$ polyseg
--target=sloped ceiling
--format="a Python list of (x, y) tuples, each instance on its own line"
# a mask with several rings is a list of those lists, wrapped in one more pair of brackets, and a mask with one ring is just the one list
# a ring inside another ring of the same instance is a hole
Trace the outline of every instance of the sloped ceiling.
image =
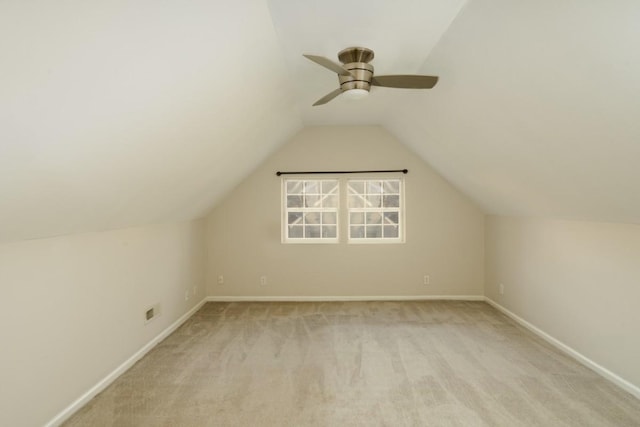
[(488, 213), (634, 223), (640, 223), (640, 27), (640, 2), (632, 0), (552, 1), (471, 0), (455, 20), (419, 71), (441, 75), (439, 84), (427, 94), (411, 93), (403, 98), (404, 107), (392, 111), (386, 123), (388, 129), (410, 146), (460, 189), (475, 199)]
[[(421, 0), (381, 1), (326, 0), (321, 2), (285, 0), (201, 1), (190, 0), (85, 2), (77, 0), (38, 3), (9, 0), (0, 5), (0, 241), (30, 238), (189, 219), (202, 216), (251, 170), (304, 125), (377, 124), (383, 125), (490, 213), (546, 216), (640, 223), (640, 119), (640, 3), (634, 0), (594, 1)], [(334, 58), (340, 49), (358, 44), (374, 49), (376, 73), (420, 73), (440, 75), (440, 83), (429, 92), (374, 88), (368, 98), (354, 103), (340, 98), (322, 107), (310, 107), (314, 101), (337, 87), (337, 76), (301, 57), (306, 52)]]
[(217, 200), (275, 149), (302, 127), (266, 2), (246, 0), (232, 2), (170, 0), (30, 2), (0, 1), (0, 239), (5, 241), (190, 219), (204, 215)]

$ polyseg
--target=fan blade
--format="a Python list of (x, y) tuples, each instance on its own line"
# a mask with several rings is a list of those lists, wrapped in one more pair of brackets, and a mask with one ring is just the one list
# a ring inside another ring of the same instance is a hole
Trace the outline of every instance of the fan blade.
[(350, 72), (338, 64), (332, 61), (327, 58), (320, 56), (310, 55), (304, 54), (303, 56), (312, 61), (340, 75), (347, 76), (353, 76)]
[(327, 103), (342, 93), (342, 89), (338, 88), (321, 98), (312, 105), (315, 106), (322, 105)]
[(438, 76), (410, 75), (384, 75), (382, 76), (374, 76), (371, 82), (371, 84), (375, 86), (395, 88), (429, 89), (435, 86), (438, 80)]

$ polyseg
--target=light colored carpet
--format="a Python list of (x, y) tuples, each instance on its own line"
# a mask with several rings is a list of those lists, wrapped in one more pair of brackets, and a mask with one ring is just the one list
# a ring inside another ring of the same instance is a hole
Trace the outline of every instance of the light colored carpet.
[(640, 426), (640, 401), (561, 353), (520, 327), (484, 302), (412, 302), (248, 303), (208, 303), (178, 330), (65, 423), (70, 426), (472, 426)]

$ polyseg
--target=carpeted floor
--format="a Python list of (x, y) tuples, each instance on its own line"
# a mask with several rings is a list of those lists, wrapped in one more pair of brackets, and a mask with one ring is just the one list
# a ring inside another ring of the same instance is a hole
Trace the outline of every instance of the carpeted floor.
[(417, 301), (411, 302), (207, 303), (198, 313), (68, 421), (67, 426), (468, 426), (640, 426), (640, 401), (558, 351), (520, 327), (484, 302)]

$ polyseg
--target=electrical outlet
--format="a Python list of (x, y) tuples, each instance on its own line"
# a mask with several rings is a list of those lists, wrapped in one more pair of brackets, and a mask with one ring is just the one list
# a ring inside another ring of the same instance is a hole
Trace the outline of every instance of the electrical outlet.
[(430, 285), (430, 275), (424, 275), (423, 280), (423, 284), (426, 285)]
[(504, 285), (505, 284), (501, 283), (499, 285), (499, 292), (502, 296), (504, 293)]
[(260, 279), (260, 285), (264, 286), (265, 285), (267, 284), (267, 277), (265, 276), (261, 276)]
[(224, 277), (223, 275), (219, 275), (217, 281), (219, 285), (225, 284), (224, 283)]
[(190, 296), (189, 294), (189, 290), (187, 290), (189, 289), (185, 290), (184, 300), (187, 301), (188, 301)]

